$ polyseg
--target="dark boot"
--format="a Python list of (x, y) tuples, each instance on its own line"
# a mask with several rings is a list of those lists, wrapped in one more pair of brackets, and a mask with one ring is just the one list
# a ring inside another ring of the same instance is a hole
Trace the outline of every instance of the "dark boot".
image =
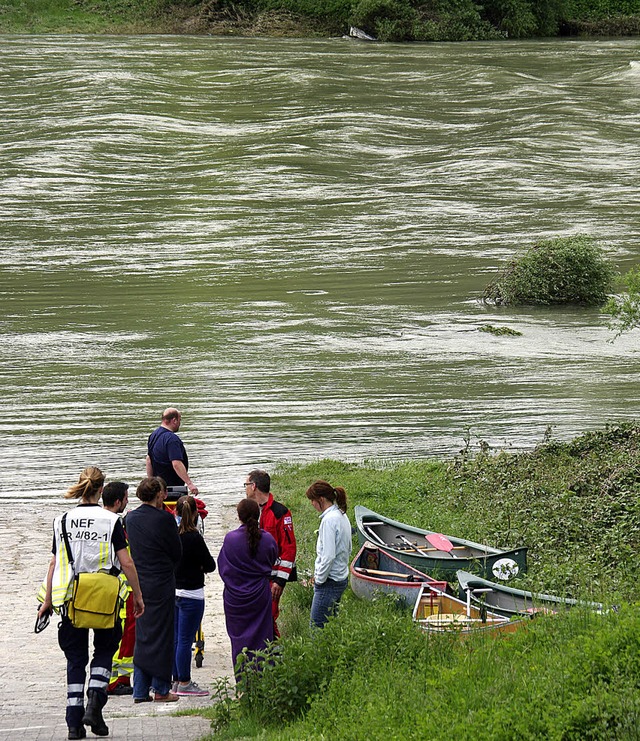
[(104, 721), (102, 714), (102, 708), (106, 703), (107, 697), (105, 693), (101, 693), (95, 690), (88, 690), (87, 695), (87, 703), (85, 712), (82, 723), (91, 727), (92, 732), (98, 736), (105, 736), (109, 735), (109, 730)]
[(77, 740), (86, 738), (86, 731), (83, 725), (82, 727), (72, 727), (68, 729), (68, 739), (73, 740)]

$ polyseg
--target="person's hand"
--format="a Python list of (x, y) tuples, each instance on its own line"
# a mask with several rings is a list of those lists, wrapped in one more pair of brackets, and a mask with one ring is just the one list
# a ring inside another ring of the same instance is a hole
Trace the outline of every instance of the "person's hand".
[(37, 634), (41, 632), (46, 629), (49, 624), (52, 613), (52, 608), (43, 605), (39, 607), (34, 628), (34, 632)]
[(38, 617), (44, 617), (44, 615), (48, 614), (50, 615), (52, 611), (52, 605), (51, 601), (47, 601), (45, 600), (40, 607), (38, 611)]
[(187, 485), (188, 490), (193, 496), (197, 496), (199, 493), (198, 487), (192, 482), (188, 484)]
[(134, 618), (138, 618), (144, 613), (145, 607), (142, 597), (138, 598), (137, 599), (134, 594), (133, 600), (133, 604), (134, 612), (133, 610)]
[(272, 598), (275, 602), (279, 600), (281, 596), (284, 588), (275, 582), (271, 582), (271, 590)]

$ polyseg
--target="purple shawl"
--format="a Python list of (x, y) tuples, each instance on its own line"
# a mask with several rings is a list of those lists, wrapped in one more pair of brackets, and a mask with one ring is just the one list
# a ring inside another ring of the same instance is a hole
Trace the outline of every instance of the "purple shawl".
[(277, 543), (271, 535), (263, 531), (255, 557), (250, 556), (245, 525), (226, 534), (218, 559), (218, 571), (225, 585), (223, 593), (223, 598), (227, 631), (231, 641), (233, 664), (235, 668), (237, 658), (244, 648), (251, 650), (263, 650), (268, 642), (274, 640), (270, 584), (270, 575), (278, 554)]

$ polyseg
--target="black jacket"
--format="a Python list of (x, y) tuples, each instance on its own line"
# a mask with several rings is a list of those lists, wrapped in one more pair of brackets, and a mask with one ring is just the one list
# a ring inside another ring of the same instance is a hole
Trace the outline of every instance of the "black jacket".
[(195, 590), (204, 586), (204, 574), (215, 571), (216, 565), (200, 532), (196, 531), (190, 531), (180, 535), (183, 552), (182, 557), (176, 569), (176, 589)]

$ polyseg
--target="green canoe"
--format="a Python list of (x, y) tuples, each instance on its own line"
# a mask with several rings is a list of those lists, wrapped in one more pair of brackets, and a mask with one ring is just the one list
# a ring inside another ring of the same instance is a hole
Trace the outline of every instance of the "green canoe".
[(443, 576), (455, 582), (455, 572), (461, 569), (487, 577), (505, 581), (527, 571), (527, 547), (522, 547), (506, 551), (451, 536), (446, 536), (454, 548), (449, 552), (434, 548), (426, 540), (427, 535), (439, 535), (432, 531), (413, 527), (381, 515), (358, 504), (355, 508), (356, 528), (360, 544), (369, 541), (375, 543), (378, 547), (422, 572), (436, 577)]

